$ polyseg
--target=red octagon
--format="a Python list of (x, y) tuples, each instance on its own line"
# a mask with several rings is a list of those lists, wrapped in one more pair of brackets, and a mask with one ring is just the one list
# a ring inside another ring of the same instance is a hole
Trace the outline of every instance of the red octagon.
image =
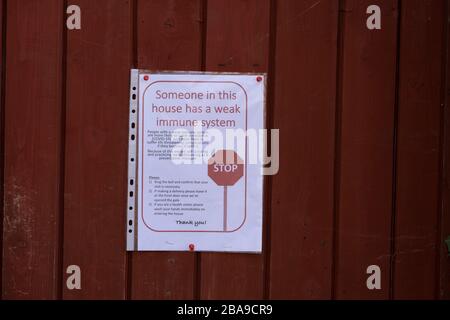
[(208, 161), (208, 175), (217, 185), (222, 186), (231, 186), (235, 184), (243, 175), (244, 169), (244, 165), (242, 160), (235, 151), (231, 150), (218, 150)]

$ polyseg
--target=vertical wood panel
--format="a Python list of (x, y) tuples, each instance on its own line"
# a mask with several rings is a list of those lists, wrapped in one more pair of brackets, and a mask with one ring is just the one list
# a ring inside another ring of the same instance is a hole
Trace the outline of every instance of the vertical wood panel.
[[(3, 262), (3, 228), (4, 206), (4, 79), (5, 74), (4, 55), (4, 49), (5, 47), (4, 42), (6, 38), (5, 33), (4, 25), (6, 16), (5, 13), (4, 1), (0, 1), (0, 33), (1, 37), (0, 42), (0, 108), (0, 288), (4, 287), (3, 286)], [(0, 300), (2, 300), (2, 290), (0, 290)]]
[[(1, 297), (5, 299), (58, 299), (61, 287), (64, 299), (122, 298), (145, 299), (254, 299), (266, 297), (276, 299), (383, 298), (414, 299), (450, 298), (450, 259), (443, 241), (450, 235), (450, 115), (448, 104), (450, 66), (443, 55), (448, 53), (448, 0), (342, 0), (341, 24), (338, 22), (338, 1), (296, 0), (69, 0), (82, 9), (82, 30), (67, 31), (67, 48), (64, 44), (64, 0), (0, 0), (0, 35), (7, 26), (6, 41), (0, 43), (0, 53), (6, 53), (6, 60), (0, 59), (1, 137), (0, 158), (1, 205), (4, 217), (0, 242), (2, 275), (0, 279)], [(272, 178), (272, 195), (264, 203), (270, 205), (269, 242), (262, 255), (209, 253), (145, 252), (129, 253), (128, 266), (125, 245), (129, 71), (134, 59), (140, 69), (263, 72), (269, 71), (269, 50), (274, 54), (273, 77), (273, 128), (280, 128), (280, 172)], [(59, 281), (67, 265), (78, 264), (82, 271), (82, 290), (69, 291)], [(366, 6), (378, 3), (382, 11), (382, 30), (372, 31), (366, 29)], [(382, 291), (366, 289), (367, 265), (380, 265), (382, 274)], [(395, 118), (396, 68), (399, 72), (397, 122)], [(277, 22), (270, 29), (271, 13)], [(341, 41), (339, 54), (337, 43), (339, 29)], [(63, 65), (67, 50), (67, 69)], [(442, 73), (447, 68), (446, 83)], [(65, 211), (62, 217), (61, 200)]]
[(325, 299), (331, 297), (332, 237), (333, 221), (333, 176), (336, 75), (338, 9), (337, 1), (291, 1), (277, 1), (275, 80), (274, 128), (280, 128), (280, 171), (273, 179), (270, 278), (270, 298), (279, 299)]
[(445, 240), (450, 237), (450, 110), (449, 106), (450, 96), (450, 59), (449, 55), (450, 43), (450, 20), (447, 19), (450, 17), (450, 8), (449, 1), (446, 1), (446, 9), (444, 12), (444, 23), (446, 24), (445, 41), (445, 48), (443, 48), (445, 57), (443, 69), (446, 71), (445, 76), (445, 83), (443, 83), (444, 92), (442, 92), (445, 99), (444, 108), (445, 106), (443, 125), (442, 158), (443, 156), (442, 188), (441, 199), (442, 203), (441, 224), (441, 241), (439, 245), (441, 257), (440, 266), (439, 298), (449, 300), (450, 298), (450, 258), (448, 249), (445, 243)]
[(23, 1), (8, 1), (7, 15), (8, 19), (7, 55), (6, 66), (9, 71), (6, 78), (5, 125), (5, 157), (4, 188), (5, 196), (3, 259), (3, 299), (56, 299), (57, 292), (59, 203), (60, 197), (61, 88), (62, 34), (62, 2), (57, 0), (45, 0), (39, 1), (25, 0)]
[(123, 299), (126, 295), (126, 278), (125, 224), (127, 181), (127, 165), (129, 78), (132, 50), (131, 15), (131, 3), (127, 0), (78, 0), (70, 3), (79, 5), (82, 11), (82, 29), (69, 31), (67, 40), (66, 141), (65, 170), (64, 267), (74, 264), (81, 266), (82, 276), (82, 290), (68, 290), (64, 285), (64, 298), (69, 299)]
[(397, 199), (396, 222), (396, 249), (394, 297), (398, 299), (433, 299), (436, 295), (437, 252), (436, 243), (438, 226), (440, 161), (439, 156), (441, 109), (440, 93), (441, 85), (442, 42), (444, 29), (444, 0), (429, 1), (413, 0), (402, 2), (401, 29), (400, 81), (399, 98), (397, 164)]
[[(339, 105), (340, 113), (340, 143), (338, 201), (338, 221), (335, 297), (346, 299), (385, 299), (389, 297), (390, 281), (390, 270), (393, 174), (394, 123), (396, 92), (397, 22), (398, 17), (397, 0), (381, 1), (366, 1), (346, 0), (343, 9), (341, 88)], [(370, 30), (366, 27), (367, 7), (374, 4), (380, 6), (382, 18), (381, 30)], [(366, 283), (367, 277), (366, 270), (369, 265), (378, 265), (381, 269), (381, 290), (368, 290)]]
[[(202, 8), (200, 0), (175, 0), (168, 1), (164, 0), (146, 1), (138, 0), (138, 7), (137, 42), (138, 67), (142, 69), (165, 70), (200, 70), (202, 58)], [(132, 299), (191, 299), (195, 297), (194, 291), (197, 277), (196, 270), (196, 256), (192, 253), (162, 252), (137, 252), (132, 254)]]
[[(251, 0), (247, 1), (231, 0), (209, 0), (207, 6), (206, 70), (224, 72), (268, 72), (269, 40), (269, 13), (270, 2), (266, 0)], [(200, 298), (205, 299), (259, 299), (263, 297), (264, 274), (264, 262), (263, 255), (222, 253), (206, 253), (201, 255), (201, 291)]]

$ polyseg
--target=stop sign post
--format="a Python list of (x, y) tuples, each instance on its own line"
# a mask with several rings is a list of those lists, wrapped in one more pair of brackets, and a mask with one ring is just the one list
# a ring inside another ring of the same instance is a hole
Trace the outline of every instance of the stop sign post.
[(218, 185), (224, 187), (224, 201), (223, 224), (223, 231), (227, 231), (227, 186), (233, 186), (243, 176), (244, 170), (244, 165), (242, 160), (235, 151), (231, 150), (219, 150), (209, 159), (208, 164), (208, 176)]

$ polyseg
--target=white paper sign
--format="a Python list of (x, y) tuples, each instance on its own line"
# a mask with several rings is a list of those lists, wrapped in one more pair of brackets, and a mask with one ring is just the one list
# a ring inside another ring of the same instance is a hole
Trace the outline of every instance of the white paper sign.
[(265, 141), (263, 137), (265, 102), (265, 75), (247, 74), (177, 73), (155, 73), (135, 70), (132, 74), (132, 95), (130, 156), (132, 160), (129, 169), (132, 182), (128, 212), (128, 249), (143, 251), (197, 251), (262, 252), (262, 212), (263, 190), (262, 157), (265, 151)]

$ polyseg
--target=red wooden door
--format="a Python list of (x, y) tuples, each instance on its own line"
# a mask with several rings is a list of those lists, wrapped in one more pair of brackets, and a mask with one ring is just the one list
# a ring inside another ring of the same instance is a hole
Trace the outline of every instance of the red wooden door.
[[(81, 30), (66, 29), (66, 0), (1, 0), (0, 5), (1, 98), (0, 147), (1, 211), (1, 299), (64, 299), (355, 299), (448, 299), (450, 295), (450, 261), (444, 241), (450, 234), (449, 152), (450, 124), (448, 101), (448, 20), (450, 7), (447, 0), (337, 0), (333, 1), (289, 0), (70, 0), (82, 10)], [(267, 127), (280, 129), (280, 171), (266, 179), (264, 206), (264, 246), (262, 255), (207, 253), (125, 252), (129, 73), (130, 68), (165, 70), (268, 72)], [(79, 265), (82, 272), (82, 290), (66, 289), (67, 266)], [(381, 268), (381, 289), (367, 289), (367, 268), (374, 264)], [(369, 30), (366, 25), (369, 5), (381, 7), (381, 29)]]

